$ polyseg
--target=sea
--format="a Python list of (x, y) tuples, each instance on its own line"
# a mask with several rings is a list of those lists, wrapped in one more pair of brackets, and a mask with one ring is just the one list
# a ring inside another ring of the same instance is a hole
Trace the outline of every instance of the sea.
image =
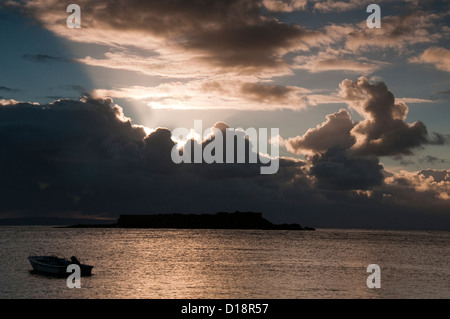
[[(249, 230), (135, 229), (105, 228), (58, 228), (50, 226), (0, 226), (0, 299), (113, 299), (336, 299), (409, 299), (450, 298), (450, 232), (336, 229), (319, 229), (315, 231)], [(80, 288), (68, 288), (67, 278), (55, 278), (33, 272), (27, 257), (31, 255), (46, 255), (51, 254), (67, 257), (75, 255), (84, 263), (94, 266), (91, 277), (81, 277)], [(374, 264), (379, 266), (378, 277), (379, 288), (368, 285), (368, 281), (375, 282), (372, 271), (367, 271), (368, 266)]]

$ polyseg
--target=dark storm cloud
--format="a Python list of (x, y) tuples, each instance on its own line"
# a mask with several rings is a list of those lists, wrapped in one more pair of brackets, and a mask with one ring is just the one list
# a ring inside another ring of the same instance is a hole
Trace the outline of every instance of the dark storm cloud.
[[(31, 214), (48, 214), (60, 212), (82, 212), (86, 214), (105, 214), (110, 216), (125, 212), (138, 212), (142, 213), (161, 212), (169, 210), (181, 212), (212, 212), (225, 209), (233, 210), (240, 209), (250, 210), (260, 208), (260, 203), (248, 203), (248, 196), (265, 193), (266, 198), (275, 197), (287, 174), (283, 171), (297, 172), (300, 181), (302, 161), (281, 160), (280, 175), (272, 179), (261, 177), (258, 164), (226, 164), (222, 165), (190, 164), (175, 165), (171, 159), (171, 151), (174, 145), (169, 129), (161, 128), (147, 136), (142, 128), (134, 126), (123, 116), (121, 108), (108, 99), (101, 100), (84, 97), (81, 101), (61, 100), (45, 105), (22, 103), (0, 107), (0, 165), (8, 170), (2, 170), (0, 199), (2, 203), (1, 212), (25, 212)], [(224, 128), (226, 123), (217, 123), (216, 127)], [(304, 188), (308, 187), (304, 179)]]
[(118, 5), (105, 7), (101, 1), (96, 4), (102, 11), (103, 23), (114, 29), (142, 31), (167, 38), (173, 39), (177, 38), (184, 47), (204, 52), (210, 55), (205, 60), (223, 66), (266, 66), (271, 67), (283, 63), (279, 58), (278, 51), (288, 49), (306, 41), (307, 42), (320, 33), (308, 30), (295, 25), (288, 25), (271, 18), (261, 16), (260, 11), (261, 5), (259, 1), (251, 0), (224, 0), (203, 1), (199, 0), (191, 1), (149, 1), (133, 0), (131, 1), (119, 1)]
[(290, 93), (295, 92), (295, 88), (277, 85), (266, 84), (252, 83), (244, 83), (241, 88), (241, 93), (250, 97), (258, 101), (265, 102), (271, 102), (282, 101), (288, 97)]
[[(261, 67), (273, 68), (286, 66), (286, 62), (281, 57), (288, 52), (301, 46), (304, 50), (323, 41), (324, 34), (318, 31), (310, 30), (298, 25), (283, 23), (274, 18), (261, 15), (262, 3), (257, 0), (213, 0), (209, 1), (197, 0), (190, 1), (178, 0), (165, 1), (155, 0), (117, 0), (112, 4), (106, 0), (95, 1), (81, 0), (76, 3), (82, 8), (83, 16), (83, 26), (87, 29), (99, 29), (109, 31), (117, 31), (138, 36), (148, 35), (170, 41), (175, 45), (192, 52), (199, 53), (198, 59), (220, 67), (230, 68), (243, 67), (250, 69)], [(46, 2), (34, 1), (23, 6), (23, 10), (38, 19), (49, 16), (53, 12), (65, 12), (67, 4), (60, 2), (53, 3), (51, 7)], [(37, 59), (47, 61), (45, 54)]]
[(272, 20), (262, 19), (249, 24), (249, 20), (243, 20), (233, 22), (229, 25), (225, 24), (216, 29), (209, 30), (205, 30), (196, 34), (188, 36), (188, 41), (184, 44), (187, 48), (204, 52), (209, 55), (202, 60), (225, 67), (279, 67), (287, 64), (280, 57), (280, 51), (284, 50), (287, 51), (292, 49), (302, 43), (305, 45), (313, 41), (314, 37), (322, 35), (318, 32), (305, 29), (298, 26), (288, 25)]
[[(179, 154), (182, 155), (185, 151), (189, 155), (190, 161), (194, 165), (189, 165), (184, 169), (196, 175), (209, 179), (250, 178), (257, 178), (261, 173), (261, 167), (271, 165), (261, 161), (261, 157), (268, 160), (267, 156), (253, 151), (252, 148), (255, 144), (258, 145), (258, 141), (252, 141), (245, 131), (236, 129), (232, 129), (231, 136), (226, 130), (230, 128), (225, 122), (219, 121), (214, 124), (213, 128), (219, 129), (211, 133), (208, 138), (204, 139), (201, 143), (193, 139), (189, 140), (180, 150)], [(212, 154), (217, 162), (211, 163), (207, 165), (195, 163), (195, 148), (197, 147), (202, 150), (202, 153), (207, 152)], [(281, 159), (280, 164), (285, 167), (294, 166), (298, 168), (306, 164), (302, 161), (293, 161), (289, 159)], [(228, 155), (229, 150), (227, 146), (230, 137), (234, 140), (232, 152), (232, 156)], [(240, 162), (237, 154), (242, 150), (244, 153)], [(217, 137), (221, 139), (221, 143), (215, 145)], [(215, 154), (220, 151), (221, 156)]]
[[(349, 156), (343, 149), (333, 148), (306, 161), (280, 158), (280, 169), (275, 175), (259, 175), (258, 164), (181, 164), (177, 165), (172, 162), (170, 152), (175, 144), (168, 129), (160, 128), (148, 136), (141, 127), (135, 126), (122, 114), (122, 109), (109, 99), (95, 99), (86, 96), (80, 101), (60, 100), (44, 105), (17, 102), (0, 105), (0, 199), (0, 216), (54, 216), (67, 217), (85, 215), (115, 217), (123, 213), (159, 213), (168, 212), (191, 213), (212, 213), (218, 211), (262, 211), (266, 217), (276, 222), (298, 222), (316, 226), (381, 227), (383, 223), (371, 223), (372, 219), (392, 220), (393, 204), (386, 205), (380, 200), (357, 194), (352, 190), (385, 187), (379, 184), (384, 174), (375, 158)], [(415, 226), (441, 228), (443, 219), (427, 220), (428, 209), (418, 213)], [(403, 226), (412, 225), (411, 215), (400, 207), (395, 210), (395, 218), (405, 222)], [(396, 183), (389, 190), (406, 193)], [(219, 122), (214, 126), (222, 130), (228, 127), (224, 122)], [(448, 208), (444, 205), (435, 207), (439, 211)], [(414, 192), (409, 184), (405, 184), (409, 192)], [(432, 198), (433, 191), (428, 193), (428, 201)]]
[[(2, 133), (2, 149), (0, 157), (3, 167), (8, 167), (8, 171), (3, 172), (2, 189), (8, 189), (2, 200), (4, 209), (31, 210), (33, 206), (36, 211), (72, 210), (78, 206), (83, 207), (84, 200), (91, 201), (90, 196), (105, 196), (97, 190), (99, 185), (107, 186), (112, 179), (127, 178), (123, 173), (123, 167), (115, 174), (107, 173), (117, 170), (119, 159), (133, 163), (132, 153), (144, 145), (145, 132), (141, 129), (133, 128), (129, 122), (124, 122), (117, 119), (120, 114), (120, 110), (110, 105), (110, 101), (88, 99), (82, 102), (78, 101), (62, 100), (43, 106), (20, 103), (11, 108), (1, 107), (0, 129)], [(22, 201), (23, 195), (31, 200), (27, 203)], [(43, 191), (38, 185), (49, 185)], [(104, 206), (108, 206), (107, 200)]]
[(310, 171), (313, 176), (316, 177), (319, 188), (342, 190), (366, 190), (381, 185), (384, 179), (382, 172), (383, 167), (379, 164), (379, 160), (374, 157), (357, 157), (349, 156), (344, 149), (337, 147), (332, 147), (324, 153), (313, 156), (311, 160), (313, 165)]

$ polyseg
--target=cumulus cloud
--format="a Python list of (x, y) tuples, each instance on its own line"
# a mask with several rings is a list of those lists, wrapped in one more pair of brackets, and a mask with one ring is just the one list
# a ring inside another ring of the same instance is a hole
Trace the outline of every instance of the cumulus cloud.
[(352, 148), (355, 153), (360, 154), (366, 154), (379, 156), (388, 155), (411, 154), (413, 149), (429, 142), (429, 139), (426, 127), (423, 122), (419, 121), (409, 124), (405, 122), (408, 111), (407, 105), (402, 102), (396, 102), (394, 96), (383, 82), (372, 84), (364, 77), (360, 77), (357, 81), (345, 80), (340, 83), (340, 94), (347, 102), (350, 107), (358, 112), (365, 119), (360, 122), (352, 129), (352, 133), (356, 138), (357, 142)]
[(323, 152), (336, 145), (356, 155), (385, 156), (411, 155), (414, 149), (426, 144), (437, 145), (444, 145), (450, 140), (446, 135), (435, 133), (428, 134), (425, 124), (420, 121), (410, 124), (405, 122), (409, 107), (402, 101), (396, 100), (394, 96), (383, 82), (371, 83), (364, 77), (360, 77), (357, 81), (345, 80), (340, 83), (339, 96), (354, 110), (363, 117), (362, 121), (354, 122), (348, 112), (343, 108), (337, 113), (326, 115), (327, 120), (315, 128), (311, 128), (304, 135), (283, 140), (284, 146), (291, 152), (297, 154), (313, 154), (317, 152)]
[[(410, 205), (403, 202), (407, 194), (412, 197), (415, 192), (420, 192), (420, 197), (425, 202), (436, 200), (438, 204), (434, 203), (436, 209), (443, 210), (447, 206), (448, 192), (448, 184), (446, 184), (446, 173), (424, 171), (417, 173), (388, 173), (379, 162), (379, 156), (389, 156), (406, 163), (402, 155), (411, 154), (413, 149), (426, 144), (435, 144), (442, 145), (447, 142), (445, 135), (434, 133), (429, 137), (425, 125), (421, 122), (410, 124), (405, 122), (408, 110), (406, 103), (396, 101), (393, 95), (382, 82), (372, 84), (364, 76), (355, 81), (345, 80), (341, 82), (339, 95), (348, 103), (349, 107), (356, 111), (363, 117), (362, 121), (354, 122), (347, 110), (343, 109), (326, 117), (326, 121), (315, 128), (311, 128), (303, 135), (283, 140), (283, 145), (292, 153), (306, 155), (307, 173), (312, 179), (313, 184), (330, 196), (336, 196), (336, 191), (354, 191), (361, 196), (365, 196), (380, 203), (389, 203), (395, 205)], [(429, 155), (423, 160), (431, 163), (440, 160)]]
[(350, 114), (345, 109), (341, 109), (339, 112), (332, 114), (326, 116), (327, 120), (323, 123), (314, 128), (309, 129), (304, 135), (287, 139), (284, 143), (289, 152), (298, 154), (305, 153), (307, 154), (319, 152), (324, 152), (333, 147), (348, 148), (352, 146), (356, 141), (355, 137), (351, 135), (351, 131), (355, 124), (351, 119)]
[(386, 185), (382, 190), (387, 195), (387, 200), (392, 201), (410, 206), (427, 207), (432, 210), (438, 207), (445, 207), (450, 201), (450, 176), (447, 170), (434, 170), (429, 169), (416, 172), (401, 171), (385, 179)]
[(426, 178), (433, 177), (433, 180), (438, 183), (445, 182), (450, 182), (450, 176), (449, 171), (445, 170), (434, 170), (428, 169), (426, 170), (422, 170), (418, 172), (418, 175), (422, 175)]
[(345, 109), (341, 109), (338, 113), (327, 115), (327, 120), (315, 128), (309, 129), (303, 136), (299, 136), (282, 141), (288, 151), (298, 154), (306, 154), (309, 165), (309, 169), (308, 173), (314, 178), (314, 182), (318, 188), (322, 189), (338, 191), (349, 190), (355, 190), (362, 191), (371, 189), (382, 184), (384, 178), (383, 171), (383, 167), (375, 156), (358, 156), (348, 151), (356, 143), (356, 138), (352, 134), (352, 130), (356, 124), (351, 118), (349, 113)]

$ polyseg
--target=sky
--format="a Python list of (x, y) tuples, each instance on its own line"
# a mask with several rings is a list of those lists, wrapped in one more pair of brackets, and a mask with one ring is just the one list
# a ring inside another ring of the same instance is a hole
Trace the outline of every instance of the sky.
[[(388, 0), (384, 1), (254, 0), (165, 1), (123, 0), (75, 1), (81, 10), (81, 28), (68, 28), (68, 2), (53, 0), (2, 0), (0, 4), (0, 38), (2, 45), (0, 56), (0, 218), (50, 217), (112, 219), (123, 213), (213, 213), (219, 211), (259, 211), (272, 222), (293, 222), (316, 227), (336, 227), (450, 230), (450, 128), (450, 4), (446, 1)], [(194, 128), (194, 120), (201, 120), (204, 128), (279, 128), (279, 170), (274, 174), (260, 175), (260, 163), (173, 163), (171, 149), (187, 150), (195, 144), (206, 148), (211, 141), (197, 137), (185, 144), (171, 134), (177, 128)], [(371, 13), (366, 10), (372, 2), (381, 8), (381, 28), (369, 28), (366, 21)]]

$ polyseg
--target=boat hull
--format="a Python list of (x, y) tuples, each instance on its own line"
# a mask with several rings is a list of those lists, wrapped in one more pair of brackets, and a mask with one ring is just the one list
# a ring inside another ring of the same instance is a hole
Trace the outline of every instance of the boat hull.
[[(65, 259), (55, 257), (51, 256), (29, 256), (28, 259), (34, 271), (50, 275), (59, 276), (68, 276), (67, 267), (72, 263)], [(88, 265), (80, 264), (81, 276), (90, 276), (93, 268), (93, 266)]]

